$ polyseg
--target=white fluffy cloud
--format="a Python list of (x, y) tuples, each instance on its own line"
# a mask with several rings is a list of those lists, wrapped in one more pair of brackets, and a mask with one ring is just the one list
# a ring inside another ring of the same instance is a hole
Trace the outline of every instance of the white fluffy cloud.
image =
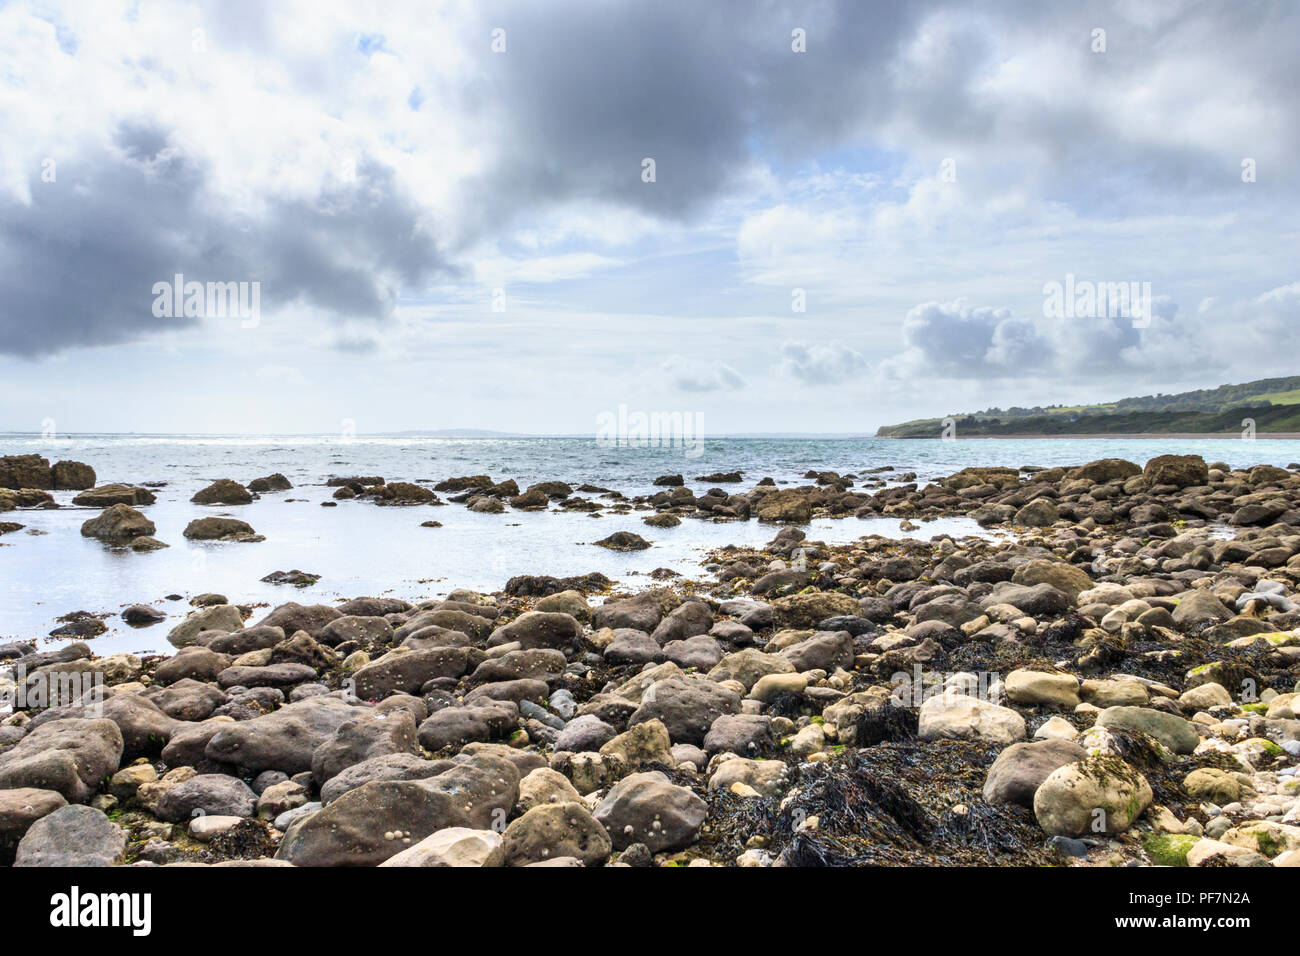
[(824, 344), (814, 344), (798, 341), (789, 341), (781, 346), (781, 367), (784, 373), (810, 385), (831, 385), (851, 380), (864, 373), (868, 365), (862, 354), (839, 341), (834, 341)]

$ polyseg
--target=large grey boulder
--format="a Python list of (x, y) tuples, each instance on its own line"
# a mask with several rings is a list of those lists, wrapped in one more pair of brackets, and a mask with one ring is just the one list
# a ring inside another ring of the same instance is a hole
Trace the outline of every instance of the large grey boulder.
[(674, 785), (660, 772), (634, 773), (617, 783), (596, 808), (594, 817), (607, 831), (615, 849), (621, 850), (634, 843), (642, 843), (655, 853), (685, 847), (694, 842), (707, 815), (707, 804), (687, 788)]
[(10, 749), (0, 754), (0, 789), (27, 787), (57, 791), (72, 804), (88, 801), (103, 781), (118, 769), (123, 751), (122, 733), (113, 721), (105, 719), (68, 718), (51, 721), (35, 728)]
[(441, 830), (452, 826), (488, 830), (501, 825), (518, 798), (519, 773), (511, 762), (488, 755), (479, 755), (436, 776), (419, 781), (372, 781), (345, 793), (320, 810), (296, 820), (287, 830), (275, 857), (300, 866), (374, 866)]
[(100, 811), (86, 806), (70, 805), (54, 811), (33, 823), (19, 843), (14, 863), (15, 867), (106, 867), (123, 863), (126, 841), (124, 832)]
[(311, 770), (313, 754), (318, 747), (332, 736), (342, 724), (357, 714), (355, 707), (335, 697), (317, 696), (283, 706), (277, 711), (249, 720), (233, 723), (217, 731), (205, 746), (205, 755), (209, 759), (233, 766), (247, 773), (256, 773), (266, 770), (279, 770), (290, 775)]

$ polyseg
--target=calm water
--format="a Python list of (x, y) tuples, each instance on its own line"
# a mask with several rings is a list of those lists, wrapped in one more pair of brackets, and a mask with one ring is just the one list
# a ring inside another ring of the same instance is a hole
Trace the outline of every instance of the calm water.
[[(427, 599), (460, 587), (497, 590), (516, 573), (567, 575), (600, 571), (630, 587), (649, 586), (648, 572), (660, 567), (697, 575), (704, 550), (726, 544), (755, 545), (771, 539), (776, 529), (756, 523), (685, 521), (675, 529), (647, 529), (640, 513), (596, 518), (580, 513), (510, 511), (500, 515), (473, 515), (460, 506), (400, 508), (353, 501), (322, 509), (334, 490), (323, 487), (327, 477), (362, 474), (415, 482), (485, 472), (495, 480), (588, 482), (632, 495), (651, 492), (656, 475), (681, 472), (698, 493), (710, 485), (688, 479), (717, 471), (743, 471), (745, 481), (727, 489), (746, 491), (764, 476), (797, 484), (808, 469), (858, 473), (886, 464), (928, 480), (970, 465), (1067, 465), (1113, 455), (1141, 463), (1158, 454), (1192, 452), (1236, 466), (1266, 463), (1284, 466), (1300, 457), (1300, 444), (1277, 440), (964, 440), (955, 442), (861, 439), (825, 440), (710, 440), (699, 458), (686, 458), (680, 449), (602, 449), (591, 439), (386, 439), (91, 436), (43, 440), (35, 436), (0, 435), (0, 454), (39, 453), (51, 459), (81, 459), (96, 469), (99, 482), (166, 482), (146, 511), (168, 549), (146, 554), (113, 550), (79, 535), (80, 524), (98, 510), (71, 507), (4, 514), (27, 528), (0, 538), (0, 639), (45, 637), (59, 615), (78, 610), (115, 613), (130, 603), (151, 603), (170, 613), (169, 621), (144, 629), (127, 628), (116, 616), (93, 645), (99, 654), (169, 650), (164, 633), (190, 609), (185, 601), (165, 601), (167, 594), (223, 593), (236, 603), (328, 602), (365, 594)], [(195, 491), (219, 477), (247, 481), (278, 471), (296, 486), (241, 507), (205, 508), (188, 502)], [(260, 543), (191, 543), (181, 536), (188, 521), (205, 514), (231, 514), (248, 522), (268, 539)], [(895, 519), (814, 521), (808, 536), (836, 544), (873, 533), (901, 536)], [(617, 530), (633, 530), (655, 544), (647, 551), (619, 555), (589, 544)], [(261, 576), (292, 568), (323, 575), (316, 585), (303, 589), (262, 584)], [(915, 536), (979, 533), (973, 522), (965, 519), (925, 523)], [(54, 492), (59, 504), (68, 505), (75, 492)], [(440, 529), (419, 527), (429, 518), (444, 523)]]

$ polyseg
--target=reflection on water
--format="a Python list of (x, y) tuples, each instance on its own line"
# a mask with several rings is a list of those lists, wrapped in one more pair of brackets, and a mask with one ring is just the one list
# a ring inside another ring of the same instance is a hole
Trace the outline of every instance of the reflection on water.
[[(698, 493), (709, 486), (689, 479), (711, 472), (741, 470), (746, 480), (726, 489), (748, 491), (763, 475), (795, 484), (808, 469), (862, 473), (883, 464), (918, 473), (921, 481), (970, 465), (992, 464), (1052, 466), (1114, 456), (1141, 462), (1156, 454), (1193, 451), (1236, 466), (1263, 462), (1285, 465), (1297, 454), (1293, 443), (1282, 441), (987, 440), (948, 442), (872, 440), (710, 440), (703, 457), (688, 461), (679, 450), (599, 448), (584, 439), (494, 439), (490, 440), (281, 438), (233, 439), (114, 436), (53, 441), (0, 435), (0, 454), (40, 453), (51, 459), (79, 459), (95, 467), (100, 482), (164, 482), (155, 505), (143, 508), (170, 549), (149, 553), (112, 550), (79, 534), (80, 524), (98, 511), (79, 508), (11, 512), (4, 516), (42, 534), (12, 533), (0, 540), (0, 639), (44, 637), (54, 626), (54, 617), (78, 610), (112, 614), (109, 633), (93, 640), (97, 654), (169, 650), (164, 633), (188, 610), (189, 596), (218, 591), (238, 603), (326, 602), (363, 595), (389, 595), (413, 600), (438, 596), (456, 587), (496, 590), (515, 574), (573, 575), (599, 570), (627, 587), (650, 586), (649, 571), (662, 567), (697, 576), (703, 551), (724, 545), (759, 545), (773, 538), (777, 528), (759, 523), (686, 521), (672, 529), (647, 528), (638, 513), (601, 517), (554, 511), (472, 515), (462, 506), (381, 507), (351, 500), (323, 509), (332, 492), (323, 483), (331, 475), (376, 474), (391, 480), (440, 480), (448, 476), (487, 473), (497, 480), (587, 482), (631, 495), (651, 493), (656, 475), (681, 472)], [(188, 502), (197, 489), (224, 476), (244, 482), (275, 472), (286, 474), (296, 487), (241, 507), (205, 508)], [(204, 514), (230, 514), (248, 522), (268, 540), (260, 543), (191, 543), (181, 536), (188, 521)], [(818, 520), (806, 529), (810, 538), (841, 544), (870, 533), (902, 537), (895, 519)], [(115, 615), (130, 603), (154, 603), (173, 616), (169, 621), (140, 631), (127, 628)], [(655, 544), (647, 552), (615, 553), (589, 544), (617, 530), (635, 531)], [(294, 569), (321, 574), (319, 583), (304, 590), (260, 583), (269, 572)], [(924, 522), (911, 537), (981, 533), (972, 520)], [(61, 505), (70, 502), (73, 492), (54, 493)], [(443, 522), (440, 528), (420, 527), (429, 519)], [(165, 601), (170, 593), (187, 600)]]

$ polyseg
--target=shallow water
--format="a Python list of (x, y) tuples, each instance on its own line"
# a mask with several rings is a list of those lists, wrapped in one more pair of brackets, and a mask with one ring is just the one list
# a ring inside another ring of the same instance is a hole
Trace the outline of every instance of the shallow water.
[[(1300, 455), (1295, 443), (1275, 440), (977, 440), (952, 442), (881, 440), (711, 440), (700, 458), (685, 458), (680, 449), (599, 448), (591, 439), (384, 439), (91, 436), (44, 440), (28, 436), (0, 436), (0, 454), (40, 453), (51, 459), (83, 460), (96, 469), (99, 482), (166, 482), (146, 511), (168, 549), (146, 554), (111, 549), (79, 534), (80, 525), (98, 509), (7, 512), (4, 518), (27, 526), (0, 539), (0, 640), (45, 638), (60, 615), (79, 610), (115, 615), (105, 621), (111, 630), (92, 642), (97, 653), (170, 651), (165, 632), (190, 609), (186, 600), (166, 602), (165, 595), (221, 592), (237, 603), (326, 602), (363, 595), (388, 595), (413, 600), (441, 596), (457, 586), (496, 591), (514, 574), (574, 575), (598, 570), (631, 589), (652, 584), (647, 572), (661, 567), (698, 577), (704, 551), (724, 545), (761, 545), (778, 529), (755, 522), (685, 521), (674, 529), (647, 528), (638, 512), (597, 518), (572, 512), (472, 514), (462, 506), (379, 507), (364, 501), (344, 501), (332, 509), (319, 506), (333, 494), (323, 483), (330, 475), (381, 475), (390, 480), (437, 480), (456, 475), (489, 473), (495, 480), (588, 482), (632, 495), (651, 493), (656, 475), (681, 472), (689, 479), (716, 471), (742, 470), (745, 482), (721, 488), (747, 491), (763, 476), (797, 484), (809, 468), (857, 473), (886, 464), (916, 472), (922, 481), (971, 465), (1071, 465), (1110, 455), (1141, 462), (1157, 454), (1193, 452), (1237, 466), (1262, 463), (1285, 465)], [(286, 474), (295, 488), (263, 496), (248, 506), (210, 508), (189, 503), (194, 492), (219, 477), (245, 481), (275, 472)], [(231, 514), (249, 523), (268, 540), (258, 543), (190, 543), (180, 534), (191, 519), (209, 514)], [(896, 519), (817, 520), (806, 529), (810, 538), (841, 544), (871, 533), (903, 538)], [(116, 614), (132, 603), (152, 603), (169, 613), (169, 621), (143, 629), (128, 628)], [(648, 551), (617, 554), (589, 544), (617, 530), (632, 530), (654, 543)], [(912, 537), (982, 533), (969, 518), (922, 523)], [(303, 589), (263, 584), (260, 577), (293, 568), (322, 575), (318, 584)], [(66, 506), (76, 493), (55, 491), (55, 499)], [(422, 520), (442, 521), (442, 528), (422, 528)], [(697, 493), (710, 485), (691, 481)]]

